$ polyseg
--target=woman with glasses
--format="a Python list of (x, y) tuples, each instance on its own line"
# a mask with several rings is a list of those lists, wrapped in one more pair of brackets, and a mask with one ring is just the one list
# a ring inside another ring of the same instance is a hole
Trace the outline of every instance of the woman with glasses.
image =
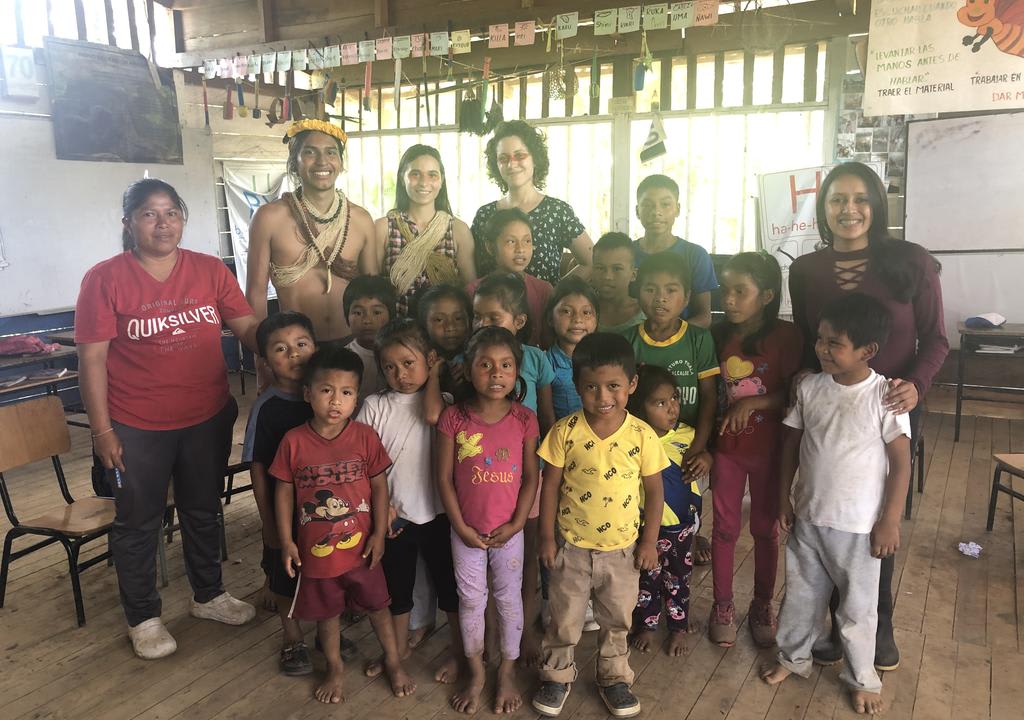
[(485, 150), (488, 175), (504, 194), (499, 200), (485, 204), (477, 211), (471, 229), (475, 240), (475, 259), (479, 277), (495, 270), (494, 258), (486, 252), (483, 235), (488, 221), (497, 210), (516, 208), (528, 214), (533, 231), (534, 254), (525, 272), (555, 285), (561, 277), (561, 262), (564, 249), (569, 249), (578, 266), (574, 272), (588, 273), (591, 264), (592, 242), (582, 223), (568, 203), (543, 193), (549, 169), (549, 161), (545, 136), (524, 120), (502, 122), (496, 129)]

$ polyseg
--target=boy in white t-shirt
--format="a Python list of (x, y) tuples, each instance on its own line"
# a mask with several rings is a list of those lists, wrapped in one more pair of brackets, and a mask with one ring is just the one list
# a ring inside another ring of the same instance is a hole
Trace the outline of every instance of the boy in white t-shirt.
[[(838, 588), (841, 600), (836, 615), (847, 661), (839, 677), (850, 689), (852, 704), (859, 714), (882, 712), (881, 682), (874, 665), (880, 559), (895, 553), (900, 543), (899, 523), (910, 477), (908, 415), (895, 415), (883, 405), (889, 382), (868, 367), (889, 333), (890, 316), (882, 303), (861, 293), (850, 293), (828, 304), (822, 311), (815, 348), (823, 373), (806, 377), (796, 390), (796, 402), (783, 422), (787, 427), (781, 455), (781, 499), (779, 519), (783, 529), (791, 533), (786, 546), (786, 596), (779, 619), (777, 664), (763, 669), (761, 677), (770, 684), (780, 683), (793, 672), (808, 677), (812, 668), (812, 645), (825, 630), (824, 620), (833, 586)], [(793, 482), (799, 464), (800, 477)]]
[(361, 359), (364, 369), (359, 392), (360, 403), (377, 391), (385, 389), (387, 385), (379, 370), (375, 355), (375, 340), (377, 332), (395, 316), (396, 300), (395, 291), (389, 280), (381, 276), (363, 275), (353, 279), (346, 288), (343, 295), (343, 310), (352, 332), (352, 340), (344, 346), (355, 352)]

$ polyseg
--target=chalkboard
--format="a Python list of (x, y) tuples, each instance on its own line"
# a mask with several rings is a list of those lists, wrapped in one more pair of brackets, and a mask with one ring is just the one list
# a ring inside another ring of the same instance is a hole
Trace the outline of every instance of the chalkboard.
[(1022, 194), (1021, 169), (1024, 165), (1024, 113), (1004, 114), (940, 119), (911, 122), (908, 126), (905, 237), (935, 252), (986, 252), (1024, 250), (1024, 200)]

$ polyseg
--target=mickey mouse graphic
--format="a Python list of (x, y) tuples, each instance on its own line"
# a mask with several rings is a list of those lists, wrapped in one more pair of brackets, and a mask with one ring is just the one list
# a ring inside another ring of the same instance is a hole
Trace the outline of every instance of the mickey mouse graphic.
[(335, 549), (346, 549), (356, 546), (363, 537), (356, 520), (357, 511), (369, 511), (365, 502), (353, 511), (349, 502), (342, 498), (335, 496), (329, 489), (322, 489), (315, 493), (316, 502), (307, 502), (303, 504), (299, 520), (300, 525), (304, 526), (308, 523), (329, 523), (324, 535), (310, 548), (310, 553), (315, 557), (325, 557), (333, 553)]

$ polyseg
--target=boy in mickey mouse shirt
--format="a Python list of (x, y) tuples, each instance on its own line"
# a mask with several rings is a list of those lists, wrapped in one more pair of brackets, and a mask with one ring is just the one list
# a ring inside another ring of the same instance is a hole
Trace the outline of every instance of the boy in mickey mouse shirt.
[[(313, 411), (313, 419), (285, 433), (269, 471), (276, 480), (275, 505), (283, 565), (289, 576), (300, 574), (290, 616), (302, 620), (315, 620), (327, 665), (327, 678), (313, 693), (323, 703), (340, 703), (343, 699), (339, 617), (349, 601), (367, 611), (384, 653), (384, 666), (396, 697), (413, 693), (416, 685), (403, 669), (398, 653), (394, 628), (389, 610), (390, 599), (380, 561), (388, 528), (389, 496), (385, 472), (392, 463), (377, 434), (368, 426), (351, 419), (357, 403), (363, 367), (360, 357), (346, 348), (325, 348), (314, 353), (306, 367), (303, 392)], [(297, 543), (292, 524), (298, 520)]]

